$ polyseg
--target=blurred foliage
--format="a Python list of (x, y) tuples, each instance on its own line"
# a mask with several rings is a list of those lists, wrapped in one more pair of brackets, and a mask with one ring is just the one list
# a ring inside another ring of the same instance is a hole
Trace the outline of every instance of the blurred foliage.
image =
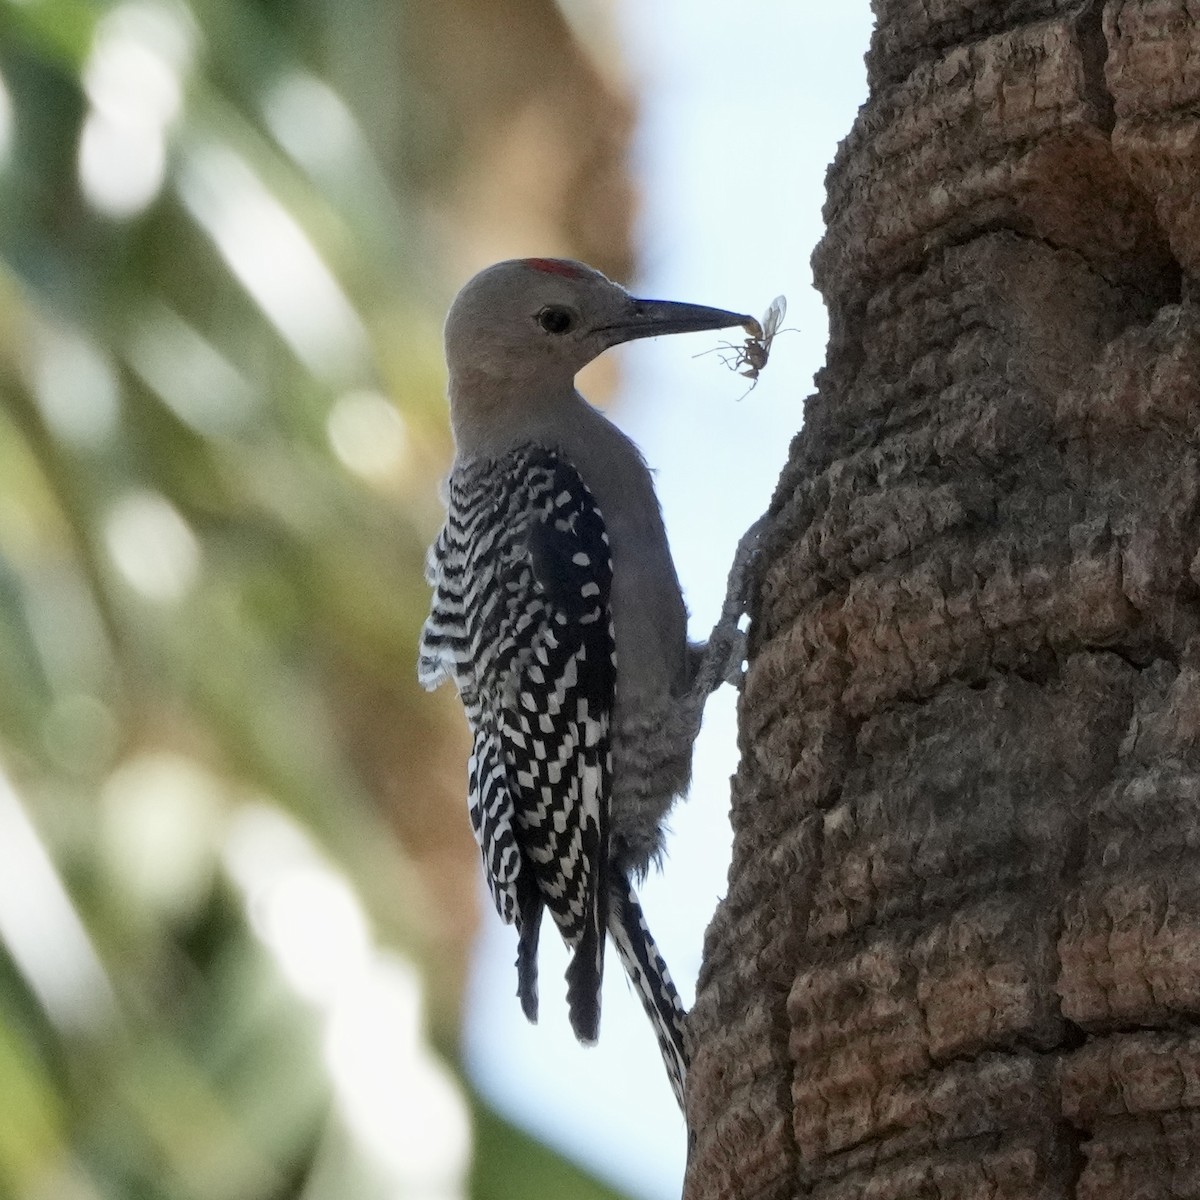
[[(26, 1200), (427, 1197), (466, 1193), (469, 1121), (476, 1130), (473, 1195), (601, 1196), (605, 1193), (472, 1101), (428, 1043), (453, 1056), (463, 949), (474, 919), (475, 859), (461, 811), (462, 727), (450, 697), (419, 697), (413, 677), (414, 639), (427, 604), (421, 557), (441, 515), (435, 489), (448, 457), (437, 319), (445, 294), (418, 180), (435, 180), (456, 130), (439, 127), (428, 92), (406, 87), (405, 7), (378, 0), (128, 0), (0, 0), (0, 1195)], [(353, 1064), (377, 1075), (375, 1099), (353, 1084)]]
[(573, 1200), (618, 1200), (617, 1193), (564, 1163), (553, 1153), (480, 1105), (474, 1112), (476, 1156), (471, 1176), (471, 1195), (477, 1200), (527, 1200), (531, 1197), (569, 1197)]

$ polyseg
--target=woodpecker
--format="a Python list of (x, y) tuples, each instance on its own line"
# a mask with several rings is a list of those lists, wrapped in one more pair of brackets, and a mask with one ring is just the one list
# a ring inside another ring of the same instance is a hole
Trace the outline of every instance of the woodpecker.
[(472, 277), (452, 303), (444, 329), (450, 412), (456, 454), (448, 482), (447, 519), (428, 556), (427, 577), (435, 592), (420, 643), (419, 680), (429, 690), (451, 679), (460, 693), (474, 742), (468, 765), (468, 810), (498, 913), (518, 928), (518, 997), (529, 1020), (538, 1018), (537, 949), (543, 910), (548, 909), (572, 955), (566, 974), (569, 1020), (582, 1043), (597, 1040), (606, 933), (611, 940), (653, 1025), (674, 1092), (682, 1108), (686, 1061), (682, 1004), (643, 917), (633, 885), (662, 853), (664, 815), (689, 784), (693, 744), (707, 694), (741, 669), (741, 592), (754, 531), (743, 540), (720, 625), (704, 646), (688, 644), (686, 612), (650, 473), (635, 444), (579, 394), (573, 382), (578, 371), (604, 350), (631, 339), (755, 324), (747, 315), (704, 306), (635, 298), (597, 271), (577, 261), (533, 258), (501, 262)]

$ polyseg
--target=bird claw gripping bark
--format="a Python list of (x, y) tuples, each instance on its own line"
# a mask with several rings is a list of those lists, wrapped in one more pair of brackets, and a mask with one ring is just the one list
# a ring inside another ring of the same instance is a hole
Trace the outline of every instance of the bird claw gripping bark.
[(754, 522), (739, 541), (727, 582), (726, 594), (719, 619), (708, 640), (701, 649), (701, 657), (692, 691), (700, 698), (700, 702), (726, 681), (740, 690), (744, 681), (747, 634), (740, 627), (741, 618), (748, 612), (751, 582), (760, 551), (761, 538), (769, 519), (765, 514)]
[(661, 851), (663, 817), (689, 781), (693, 743), (704, 701), (721, 681), (740, 671), (745, 641), (737, 625), (745, 606), (746, 571), (755, 546), (743, 538), (722, 617), (692, 676), (683, 602), (651, 477), (637, 448), (574, 390), (574, 374), (605, 348), (633, 338), (744, 325), (753, 318), (703, 306), (637, 299), (585, 265), (554, 258), (500, 262), (469, 281), (451, 306), (445, 333), (455, 460), (448, 486), (448, 513), (428, 563), (434, 601), (422, 634), (418, 677), (428, 688), (451, 678), (459, 690), (474, 739), (468, 770), (469, 811), (497, 912), (518, 930), (518, 994), (527, 1017), (537, 1018), (537, 934), (547, 909), (571, 953), (567, 987), (569, 1019), (581, 1042), (597, 1038), (605, 943), (610, 938), (654, 1028), (673, 1091), (682, 1107), (686, 1066), (682, 1005), (631, 886)]

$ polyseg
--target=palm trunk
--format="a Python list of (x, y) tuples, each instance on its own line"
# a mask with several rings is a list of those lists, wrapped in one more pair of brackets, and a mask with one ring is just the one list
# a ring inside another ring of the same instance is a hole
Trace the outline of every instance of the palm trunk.
[(875, 0), (878, 25), (868, 59), (871, 95), (830, 171), (826, 234), (813, 263), (832, 316), (828, 362), (779, 486), (753, 615), (751, 666), (741, 710), (743, 757), (733, 790), (734, 851), (727, 896), (711, 925), (690, 1035), (689, 1115), (695, 1138), (684, 1195), (701, 1199), (1200, 1196), (1200, 313), (1180, 279), (1200, 272), (1200, 3), (1194, 0), (1093, 3)]

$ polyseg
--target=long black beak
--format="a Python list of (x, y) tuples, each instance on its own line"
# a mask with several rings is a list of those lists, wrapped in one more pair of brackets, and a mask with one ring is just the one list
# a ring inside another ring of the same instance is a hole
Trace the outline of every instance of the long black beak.
[(632, 299), (627, 318), (597, 331), (605, 335), (608, 346), (640, 338), (743, 326), (751, 333), (759, 327), (754, 318), (747, 315), (700, 305), (668, 301)]

